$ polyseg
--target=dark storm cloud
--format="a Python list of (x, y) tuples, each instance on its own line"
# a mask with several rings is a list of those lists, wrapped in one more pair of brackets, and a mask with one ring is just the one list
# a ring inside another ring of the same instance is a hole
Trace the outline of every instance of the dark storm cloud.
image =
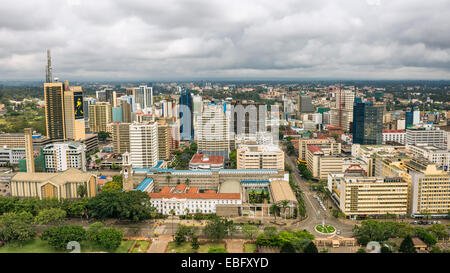
[(243, 1), (170, 0), (162, 1), (90, 1), (84, 0), (50, 1), (21, 1), (3, 0), (0, 9), (0, 79), (43, 78), (47, 47), (52, 50), (55, 75), (64, 78), (94, 79), (99, 78), (146, 79), (202, 77), (298, 77), (391, 78), (450, 78), (450, 1), (444, 0), (425, 1), (419, 0), (360, 0), (338, 1), (329, 0), (303, 1), (273, 1), (265, 0)]

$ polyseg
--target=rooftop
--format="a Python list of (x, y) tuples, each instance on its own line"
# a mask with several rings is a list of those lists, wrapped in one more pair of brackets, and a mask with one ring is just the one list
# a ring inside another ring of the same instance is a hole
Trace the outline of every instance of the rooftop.
[(196, 155), (195, 153), (190, 162), (192, 164), (209, 164), (216, 165), (223, 164), (224, 160), (223, 156), (219, 156), (211, 155), (209, 156), (201, 153), (197, 153)]

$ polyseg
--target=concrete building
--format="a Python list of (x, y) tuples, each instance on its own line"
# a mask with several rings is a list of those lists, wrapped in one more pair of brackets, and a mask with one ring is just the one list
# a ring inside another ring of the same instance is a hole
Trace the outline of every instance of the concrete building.
[(236, 155), (237, 159), (237, 169), (273, 169), (284, 170), (284, 153), (278, 146), (270, 145), (239, 145)]
[(429, 125), (418, 126), (410, 127), (406, 129), (406, 144), (411, 145), (422, 144), (426, 144), (430, 145), (435, 146), (441, 149), (447, 149), (447, 136), (446, 132), (438, 127), (434, 127)]
[(66, 139), (65, 133), (64, 108), (64, 88), (62, 82), (45, 82), (44, 85), (45, 116), (46, 124), (46, 131), (47, 137), (51, 139), (64, 140)]
[(158, 127), (156, 122), (140, 123), (136, 123), (130, 124), (130, 146), (131, 162), (134, 167), (141, 168), (150, 168), (156, 166), (158, 162), (159, 153), (158, 144)]
[(375, 104), (368, 102), (362, 102), (360, 98), (356, 98), (353, 109), (353, 119), (352, 130), (353, 142), (354, 144), (371, 145), (377, 145), (382, 144), (383, 139), (382, 132), (383, 126), (382, 121), (384, 108), (383, 105)]
[(125, 123), (115, 122), (117, 123), (113, 123), (112, 128), (113, 149), (115, 154), (122, 154), (130, 151), (130, 123)]
[(85, 139), (85, 124), (84, 113), (83, 92), (81, 86), (69, 86), (68, 83), (65, 85), (64, 98), (64, 114), (65, 134), (67, 140), (77, 141), (81, 141)]
[(107, 130), (107, 125), (112, 122), (112, 109), (111, 105), (107, 102), (98, 102), (94, 105), (89, 105), (89, 130), (92, 132), (102, 132), (100, 131), (106, 132)]
[(198, 147), (198, 153), (202, 153), (210, 155), (218, 155), (228, 159), (230, 148), (230, 132), (229, 128), (230, 124), (230, 113), (226, 110), (226, 105), (222, 104), (211, 103), (204, 107), (202, 115), (198, 118), (198, 122), (195, 131)]
[(224, 167), (224, 158), (221, 156), (209, 156), (204, 154), (200, 154), (196, 153), (192, 158), (189, 163), (189, 170), (214, 170), (223, 169)]
[(353, 174), (333, 173), (328, 174), (328, 189), (332, 194), (332, 198), (337, 204), (342, 212), (348, 217), (356, 217), (379, 216), (389, 214), (407, 216), (408, 192), (408, 183), (399, 177), (366, 177)]
[(411, 204), (410, 215), (414, 217), (421, 216), (425, 214), (429, 214), (432, 216), (445, 216), (450, 210), (450, 173), (437, 169), (437, 165), (423, 159), (411, 159), (404, 164), (408, 172), (411, 176), (411, 195), (410, 199)]
[(353, 90), (345, 89), (343, 90), (337, 90), (335, 94), (336, 101), (335, 103), (335, 107), (330, 110), (330, 124), (337, 127), (340, 127), (347, 131), (350, 130), (350, 123), (353, 122), (353, 107), (355, 95)]
[(75, 199), (80, 198), (78, 191), (78, 187), (81, 185), (85, 186), (87, 190), (87, 197), (93, 197), (96, 195), (97, 185), (95, 175), (81, 171), (77, 169), (72, 168), (63, 172), (55, 173), (32, 173), (20, 172), (13, 176), (10, 183), (11, 196), (24, 198), (25, 197), (49, 198), (66, 199)]
[(43, 149), (43, 153), (45, 161), (45, 166), (46, 172), (52, 172), (50, 173), (66, 171), (71, 168), (80, 169), (78, 170), (86, 171), (86, 154), (85, 156), (86, 146), (79, 142), (61, 142), (47, 145)]
[(301, 161), (306, 162), (306, 157), (307, 147), (310, 145), (314, 145), (319, 147), (328, 148), (330, 149), (332, 155), (336, 155), (341, 153), (341, 143), (337, 143), (333, 138), (318, 139), (314, 138), (309, 139), (300, 138), (299, 141), (299, 158), (297, 158)]
[(31, 173), (35, 172), (34, 156), (33, 155), (34, 151), (33, 148), (32, 133), (32, 129), (30, 128), (25, 128), (24, 130), (25, 140), (26, 166), (27, 172), (31, 172)]
[(416, 145), (406, 145), (406, 149), (410, 152), (413, 158), (424, 158), (432, 163), (436, 164), (438, 168), (442, 168), (445, 171), (450, 171), (450, 151), (433, 146), (425, 144), (418, 144)]
[(19, 160), (23, 159), (26, 155), (26, 150), (23, 148), (0, 148), (0, 166), (13, 165), (15, 165), (19, 164)]
[(405, 144), (406, 140), (406, 134), (405, 130), (382, 130), (383, 140), (382, 144), (385, 144), (390, 142), (394, 142), (402, 144)]
[(209, 190), (202, 193), (195, 187), (189, 187), (184, 184), (180, 184), (175, 187), (164, 187), (159, 193), (149, 193), (152, 206), (155, 207), (158, 212), (168, 216), (173, 209), (176, 215), (184, 215), (188, 213), (194, 213), (198, 212), (203, 213), (216, 213), (216, 205), (238, 205), (242, 204), (240, 193), (216, 193), (215, 191)]

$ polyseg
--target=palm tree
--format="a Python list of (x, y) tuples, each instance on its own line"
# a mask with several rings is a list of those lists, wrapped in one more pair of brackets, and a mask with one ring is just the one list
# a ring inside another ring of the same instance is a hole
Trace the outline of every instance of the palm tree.
[(169, 213), (172, 215), (172, 234), (174, 232), (173, 227), (173, 219), (175, 214), (175, 210), (173, 209), (171, 209)]
[(185, 183), (188, 187), (190, 183), (190, 179), (188, 178), (186, 178)]
[(168, 184), (170, 184), (171, 176), (169, 175), (167, 175), (166, 178)]
[(271, 207), (272, 211), (274, 215), (274, 220), (276, 224), (276, 215), (280, 208), (279, 207), (276, 203), (273, 203)]
[(288, 205), (289, 202), (287, 200), (283, 200), (282, 202), (281, 200), (281, 206), (282, 206), (285, 217), (286, 220), (286, 209)]

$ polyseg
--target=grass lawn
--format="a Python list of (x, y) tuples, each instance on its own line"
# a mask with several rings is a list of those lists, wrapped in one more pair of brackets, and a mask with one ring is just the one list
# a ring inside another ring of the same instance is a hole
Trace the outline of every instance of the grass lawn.
[[(181, 244), (182, 245), (177, 246), (175, 242), (170, 242), (167, 247), (166, 252), (167, 253), (172, 253), (172, 249), (175, 249), (175, 253), (194, 253), (194, 251), (191, 246), (190, 242), (186, 242)], [(223, 243), (208, 243), (204, 244), (200, 244), (200, 246), (198, 250), (197, 249), (197, 253), (208, 253), (208, 250), (212, 247), (219, 248), (217, 247), (225, 248), (225, 244)]]
[(245, 243), (244, 246), (244, 253), (255, 253), (257, 250), (257, 245), (252, 243)]
[(147, 250), (151, 242), (147, 241), (140, 240), (139, 242), (138, 240), (135, 246), (132, 251), (132, 253), (145, 253)]
[[(45, 241), (44, 241), (39, 238), (35, 238), (24, 243), (22, 247), (15, 244), (7, 244), (0, 248), (0, 253), (66, 253), (72, 250), (56, 250)], [(80, 247), (82, 253), (93, 252), (105, 252), (105, 251), (90, 243), (91, 242), (82, 241)], [(129, 249), (134, 242), (132, 241), (123, 240), (121, 244), (115, 253), (127, 253)]]
[(322, 233), (331, 234), (335, 232), (335, 228), (333, 226), (329, 225), (325, 225), (325, 227), (324, 227), (321, 225), (317, 225), (315, 228), (315, 230)]

